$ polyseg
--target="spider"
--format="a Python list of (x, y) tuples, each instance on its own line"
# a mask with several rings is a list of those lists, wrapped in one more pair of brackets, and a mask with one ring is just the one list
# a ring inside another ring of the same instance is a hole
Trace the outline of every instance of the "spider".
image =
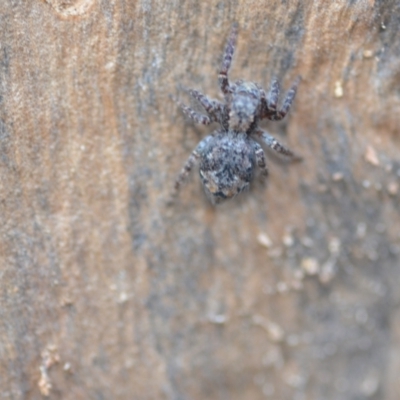
[(277, 121), (283, 119), (288, 112), (293, 101), (301, 77), (297, 77), (283, 101), (282, 107), (278, 110), (277, 106), (280, 90), (278, 81), (273, 79), (268, 94), (256, 83), (240, 80), (233, 83), (229, 81), (228, 75), (236, 45), (238, 32), (238, 24), (234, 23), (232, 27), (225, 49), (218, 79), (219, 86), (224, 96), (224, 102), (210, 99), (199, 91), (191, 89), (189, 93), (206, 110), (206, 115), (197, 112), (191, 108), (175, 100), (186, 115), (197, 123), (208, 125), (213, 122), (218, 122), (219, 128), (199, 142), (187, 160), (176, 180), (174, 190), (175, 196), (195, 165), (199, 164), (200, 178), (207, 196), (211, 203), (215, 205), (233, 197), (248, 188), (252, 179), (257, 165), (265, 179), (268, 175), (265, 153), (255, 137), (277, 153), (290, 157), (294, 162), (302, 159), (281, 144), (273, 137), (259, 127), (259, 121), (265, 118), (270, 120)]

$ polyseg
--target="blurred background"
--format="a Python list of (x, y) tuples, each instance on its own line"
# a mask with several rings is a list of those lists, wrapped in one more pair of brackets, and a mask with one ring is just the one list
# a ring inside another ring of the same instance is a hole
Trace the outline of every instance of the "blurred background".
[[(400, 391), (400, 201), (400, 4), (396, 1), (214, 1), (38, 0), (30, 1), (3, 0), (0, 9), (0, 370), (0, 399), (151, 399), (398, 400)], [(285, 93), (297, 75), (303, 76), (293, 107), (282, 123), (266, 122), (262, 126), (305, 159), (301, 164), (288, 164), (267, 153), (270, 176), (267, 184), (256, 178), (249, 192), (217, 207), (209, 205), (195, 170), (174, 204), (166, 205), (177, 175), (195, 145), (215, 128), (196, 125), (183, 116), (170, 94), (190, 105), (187, 88), (194, 88), (219, 99), (217, 77), (225, 43), (234, 20), (241, 26), (230, 78), (255, 81), (267, 89), (273, 77), (278, 78)]]

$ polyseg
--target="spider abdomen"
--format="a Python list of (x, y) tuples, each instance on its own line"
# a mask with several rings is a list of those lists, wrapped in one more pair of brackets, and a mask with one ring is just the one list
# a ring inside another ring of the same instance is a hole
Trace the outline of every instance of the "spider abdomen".
[(251, 140), (245, 135), (232, 132), (219, 132), (213, 138), (203, 150), (199, 168), (201, 180), (208, 197), (213, 203), (217, 204), (225, 200), (233, 197), (239, 193), (247, 189), (252, 179), (255, 165), (255, 158), (254, 149)]

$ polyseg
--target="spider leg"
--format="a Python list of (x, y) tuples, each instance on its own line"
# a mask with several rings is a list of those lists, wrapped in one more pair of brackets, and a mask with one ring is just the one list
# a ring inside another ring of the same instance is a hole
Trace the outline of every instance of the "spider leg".
[(223, 105), (219, 102), (218, 101), (209, 99), (209, 98), (200, 92), (196, 90), (190, 88), (189, 92), (193, 98), (197, 100), (203, 107), (207, 112), (212, 121), (218, 121), (220, 116)]
[(226, 45), (224, 53), (222, 65), (220, 70), (218, 79), (221, 90), (226, 96), (229, 92), (229, 85), (228, 74), (232, 61), (233, 55), (235, 50), (238, 32), (238, 24), (234, 23), (232, 27), (231, 32)]
[(296, 94), (297, 88), (300, 82), (300, 77), (297, 77), (294, 82), (292, 86), (287, 93), (282, 106), (280, 110), (275, 112), (272, 116), (268, 117), (269, 119), (274, 120), (279, 120), (283, 119), (289, 110), (294, 99)]
[(284, 146), (278, 142), (275, 138), (266, 132), (260, 129), (259, 128), (256, 132), (262, 139), (265, 144), (270, 148), (276, 152), (282, 155), (289, 157), (294, 161), (301, 161), (302, 157), (298, 156), (289, 149)]
[(193, 167), (198, 161), (200, 158), (200, 154), (195, 150), (194, 150), (189, 157), (180, 172), (175, 182), (174, 189), (174, 198), (177, 193), (181, 187), (182, 185), (187, 179)]
[(171, 198), (175, 198), (180, 189), (183, 184), (187, 179), (190, 173), (193, 168), (198, 162), (202, 154), (207, 143), (213, 139), (213, 135), (209, 135), (199, 142), (199, 143), (193, 151), (185, 163), (178, 176), (175, 182), (174, 188), (174, 192)]
[(190, 107), (186, 106), (182, 103), (176, 99), (174, 98), (175, 101), (179, 106), (182, 109), (183, 113), (196, 122), (204, 125), (208, 125), (213, 121), (210, 117), (203, 115), (197, 112)]
[(269, 173), (266, 163), (266, 160), (264, 151), (260, 145), (256, 142), (254, 142), (254, 146), (255, 156), (257, 164), (261, 171), (262, 175), (266, 178), (268, 177)]
[(269, 110), (274, 111), (276, 110), (280, 91), (280, 87), (279, 82), (276, 78), (273, 78), (270, 89), (268, 95), (267, 101), (267, 105)]
[(279, 81), (275, 78), (273, 78), (271, 84), (268, 95), (264, 90), (260, 88), (261, 96), (261, 106), (260, 119), (267, 118), (269, 119), (276, 114), (277, 105), (279, 97), (280, 89)]

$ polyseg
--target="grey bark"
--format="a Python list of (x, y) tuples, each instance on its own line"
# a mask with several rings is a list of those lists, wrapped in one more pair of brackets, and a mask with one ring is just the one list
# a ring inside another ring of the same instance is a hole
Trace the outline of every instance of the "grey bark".
[[(395, 1), (173, 1), (169, 2), (72, 0), (25, 1), (3, 0), (0, 10), (0, 399), (251, 399), (398, 399), (400, 366), (399, 258), (400, 104), (400, 5)], [(264, 127), (305, 158), (302, 164), (286, 165), (268, 155), (270, 177), (266, 186), (256, 179), (250, 192), (215, 209), (204, 198), (196, 172), (171, 207), (166, 204), (177, 173), (196, 144), (213, 128), (194, 126), (182, 116), (169, 94), (186, 100), (185, 87), (193, 87), (218, 98), (217, 73), (226, 39), (233, 21), (240, 23), (239, 41), (231, 77), (253, 80), (266, 87), (276, 75), (286, 89), (299, 73), (303, 78), (292, 110), (283, 123), (266, 123)]]

